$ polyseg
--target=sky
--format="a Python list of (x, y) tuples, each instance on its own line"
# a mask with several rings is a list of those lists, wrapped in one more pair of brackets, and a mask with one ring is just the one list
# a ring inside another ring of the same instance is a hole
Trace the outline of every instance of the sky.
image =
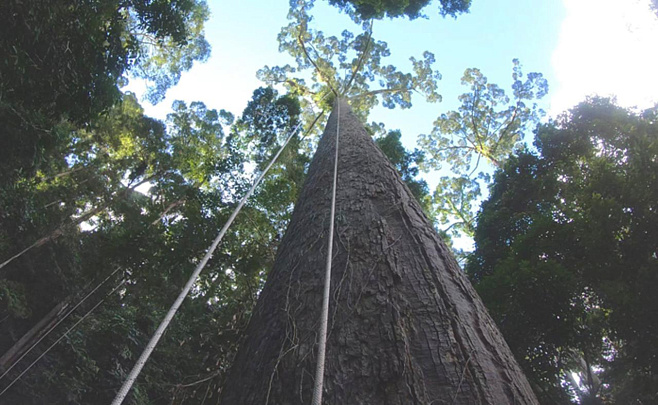
[(596, 93), (604, 95), (616, 95), (619, 104), (628, 107), (648, 108), (658, 101), (658, 52), (658, 21), (655, 14), (647, 11), (649, 1), (625, 0), (564, 0), (565, 17), (561, 24), (557, 47), (552, 50), (551, 68), (556, 80), (557, 88), (551, 98), (552, 106), (551, 112), (563, 110), (571, 106), (585, 95)]
[[(490, 81), (509, 89), (511, 82), (512, 58), (519, 58), (526, 72), (542, 72), (549, 82), (550, 92), (540, 105), (553, 117), (592, 94), (615, 95), (621, 105), (647, 107), (658, 101), (658, 66), (658, 54), (655, 50), (658, 37), (658, 17), (648, 9), (649, 0), (500, 0), (496, 1), (474, 0), (470, 12), (456, 18), (440, 18), (433, 3), (423, 11), (431, 18), (411, 21), (400, 19), (377, 21), (374, 28), (376, 38), (388, 42), (392, 55), (389, 62), (401, 68), (409, 65), (408, 58), (428, 50), (436, 54), (436, 66), (443, 76), (440, 86), (443, 102), (431, 105), (417, 100), (411, 110), (376, 110), (370, 119), (384, 122), (389, 129), (402, 129), (406, 146), (413, 147), (418, 134), (430, 131), (434, 120), (441, 113), (457, 107), (457, 97), (467, 89), (459, 84), (463, 71), (470, 67), (480, 68)], [(279, 53), (276, 37), (281, 27), (287, 24), (288, 1), (284, 0), (248, 0), (240, 2), (221, 0), (210, 0), (211, 18), (206, 25), (206, 36), (212, 47), (211, 59), (202, 64), (197, 64), (188, 72), (184, 73), (179, 85), (169, 91), (167, 99), (155, 107), (146, 105), (149, 115), (164, 118), (169, 111), (174, 100), (202, 101), (212, 108), (225, 109), (239, 115), (246, 105), (254, 89), (262, 85), (256, 78), (256, 71), (265, 65), (270, 66), (292, 62), (287, 55)], [(317, 0), (313, 14), (318, 27), (327, 33), (337, 35), (345, 28), (358, 30), (352, 22), (322, 0)], [(139, 93), (140, 87), (137, 82), (128, 88)]]
[[(649, 8), (649, 0), (473, 0), (470, 12), (454, 18), (440, 18), (435, 3), (423, 10), (430, 18), (411, 21), (402, 18), (374, 22), (374, 38), (388, 42), (392, 55), (386, 62), (405, 70), (410, 68), (409, 56), (420, 57), (426, 49), (436, 55), (436, 67), (442, 74), (439, 90), (443, 97), (442, 103), (431, 104), (419, 99), (413, 100), (413, 108), (407, 110), (376, 108), (370, 116), (370, 121), (383, 122), (387, 129), (401, 129), (404, 147), (414, 149), (418, 135), (430, 132), (434, 121), (440, 114), (458, 108), (458, 95), (468, 91), (460, 82), (464, 69), (478, 67), (488, 79), (509, 91), (512, 81), (512, 59), (519, 58), (525, 73), (540, 71), (549, 82), (549, 94), (538, 103), (547, 113), (546, 119), (556, 116), (591, 95), (615, 96), (621, 106), (647, 108), (658, 102), (658, 17)], [(277, 33), (287, 24), (288, 0), (247, 0), (243, 1), (209, 0), (211, 18), (206, 24), (206, 37), (212, 47), (211, 59), (183, 74), (179, 84), (169, 91), (165, 101), (153, 107), (144, 101), (147, 114), (164, 119), (174, 100), (202, 101), (210, 108), (227, 110), (239, 116), (251, 98), (253, 90), (263, 85), (256, 77), (256, 71), (264, 66), (294, 64), (289, 56), (278, 52)], [(359, 29), (350, 19), (322, 0), (318, 0), (311, 13), (314, 17), (314, 28), (323, 30), (326, 35), (338, 35), (346, 28), (358, 34)], [(437, 183), (438, 174), (424, 175), (431, 187)], [(127, 89), (140, 94), (142, 87), (134, 80)], [(533, 138), (530, 132), (525, 138), (530, 144)]]

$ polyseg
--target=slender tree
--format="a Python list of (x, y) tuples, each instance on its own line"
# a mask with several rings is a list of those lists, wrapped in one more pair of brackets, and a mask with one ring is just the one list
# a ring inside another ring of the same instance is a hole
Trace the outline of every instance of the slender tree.
[(508, 347), (467, 279), (396, 171), (376, 146), (346, 102), (339, 99), (325, 129), (276, 260), (251, 319), (245, 340), (237, 355), (221, 398), (222, 404), (306, 404), (311, 400), (322, 295), (335, 142), (338, 125), (340, 134), (336, 227), (326, 361), (324, 403), (339, 404), (537, 404), (536, 398)]

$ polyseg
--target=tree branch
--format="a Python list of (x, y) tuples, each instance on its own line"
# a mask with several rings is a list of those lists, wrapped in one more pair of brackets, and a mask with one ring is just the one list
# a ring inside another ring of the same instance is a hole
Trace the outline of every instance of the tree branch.
[(179, 384), (175, 387), (178, 388), (184, 388), (191, 387), (195, 385), (197, 385), (212, 379), (216, 377), (221, 374), (221, 370), (219, 370), (200, 380), (191, 383), (185, 384)]
[(360, 94), (350, 98), (352, 100), (364, 97), (381, 94), (389, 93), (393, 93), (406, 91), (410, 91), (409, 89), (405, 88), (392, 88), (390, 89), (381, 89), (372, 91), (365, 93)]
[(297, 38), (306, 58), (313, 66), (322, 80), (328, 85), (337, 98), (340, 95), (332, 85), (330, 80), (325, 77), (322, 71), (315, 62), (310, 56), (307, 50), (302, 37), (302, 32), (301, 29)]
[(479, 166), (480, 160), (482, 155), (478, 154), (476, 164), (474, 168), (468, 176), (470, 178), (475, 172)]
[(184, 198), (176, 201), (167, 206), (165, 210), (160, 214), (158, 218), (151, 223), (151, 226), (153, 226), (160, 222), (171, 210), (185, 203), (185, 199)]
[(32, 249), (43, 245), (49, 241), (56, 239), (64, 233), (65, 229), (79, 225), (106, 209), (114, 199), (118, 197), (122, 198), (132, 191), (138, 186), (147, 182), (156, 176), (154, 175), (146, 178), (134, 185), (132, 185), (118, 193), (107, 202), (86, 212), (79, 217), (74, 219), (69, 223), (62, 224), (49, 234), (39, 239), (31, 245), (12, 257), (0, 264), (0, 269), (1, 269), (13, 261)]
[(483, 147), (481, 136), (477, 128), (475, 121), (475, 107), (479, 98), (477, 87), (474, 91), (474, 99), (471, 108), (471, 121), (474, 135), (478, 145), (473, 145), (477, 147), (479, 146), (480, 153), (484, 153), (484, 145)]
[[(492, 154), (495, 152), (502, 140), (507, 134), (511, 126), (514, 122), (519, 108), (517, 102), (517, 105), (509, 122), (499, 137), (492, 149)], [(496, 166), (500, 167), (500, 163), (495, 160), (496, 159), (491, 158), (491, 159), (496, 165)]]
[(368, 51), (369, 46), (371, 41), (373, 25), (372, 19), (370, 23), (370, 28), (368, 33), (368, 37), (365, 48), (360, 57), (356, 67), (352, 72), (350, 79), (345, 88), (344, 94), (348, 94), (356, 75), (361, 68), (363, 62)]

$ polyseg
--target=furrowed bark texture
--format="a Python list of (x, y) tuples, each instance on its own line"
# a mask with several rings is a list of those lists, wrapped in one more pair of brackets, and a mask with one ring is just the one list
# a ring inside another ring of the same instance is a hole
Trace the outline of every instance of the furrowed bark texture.
[[(340, 101), (340, 137), (335, 239), (323, 404), (341, 404), (537, 404), (537, 400), (507, 345), (469, 282), (393, 167), (375, 144), (344, 101)], [(328, 228), (337, 115), (334, 107), (272, 270), (260, 297), (243, 342), (222, 393), (221, 404), (309, 404), (312, 394)]]

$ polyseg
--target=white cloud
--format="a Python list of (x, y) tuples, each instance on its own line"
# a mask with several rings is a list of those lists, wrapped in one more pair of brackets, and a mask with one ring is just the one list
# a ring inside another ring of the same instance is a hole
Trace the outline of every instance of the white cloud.
[(598, 94), (603, 96), (616, 95), (619, 104), (624, 106), (646, 108), (658, 101), (658, 18), (649, 8), (649, 0), (563, 0), (567, 15), (563, 23), (558, 44), (552, 57), (552, 63), (558, 83), (552, 97), (550, 111), (553, 116), (573, 106), (583, 100), (587, 95)]

